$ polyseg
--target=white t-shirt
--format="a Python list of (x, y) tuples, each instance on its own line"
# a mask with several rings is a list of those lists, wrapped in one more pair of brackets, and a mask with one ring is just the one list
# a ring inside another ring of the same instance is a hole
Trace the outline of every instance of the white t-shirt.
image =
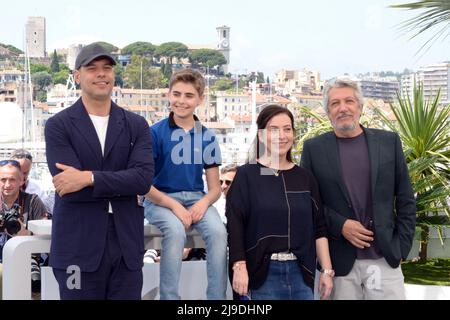
[(226, 226), (227, 223), (227, 219), (225, 214), (226, 208), (226, 199), (222, 193), (220, 197), (214, 204), (214, 206), (217, 210), (222, 221)]
[[(102, 151), (102, 155), (104, 155), (106, 136), (109, 118), (109, 114), (108, 116), (97, 116), (89, 114), (90, 117), (92, 121), (98, 137), (100, 142)], [(109, 213), (113, 213), (112, 208), (110, 201), (109, 204)]]
[(26, 184), (25, 192), (29, 193), (30, 194), (35, 194), (44, 202), (46, 195), (42, 187), (39, 182), (39, 181), (36, 180), (31, 178), (28, 178)]
[(31, 194), (36, 194), (44, 204), (46, 208), (48, 213), (52, 213), (53, 211), (54, 200), (44, 191), (39, 181), (31, 178), (28, 178), (26, 184), (25, 192)]
[(97, 116), (89, 114), (90, 117), (92, 121), (97, 134), (101, 145), (102, 153), (104, 156), (105, 143), (106, 139), (107, 127), (108, 127), (109, 115), (107, 116)]

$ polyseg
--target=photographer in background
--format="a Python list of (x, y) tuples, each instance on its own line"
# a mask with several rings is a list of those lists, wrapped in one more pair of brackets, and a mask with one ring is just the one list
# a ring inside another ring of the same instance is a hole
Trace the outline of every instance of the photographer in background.
[[(47, 219), (47, 210), (42, 202), (36, 194), (31, 194), (21, 191), (21, 187), (24, 181), (19, 162), (15, 160), (2, 160), (0, 163), (0, 189), (1, 193), (0, 200), (0, 263), (2, 262), (3, 248), (6, 242), (12, 237), (16, 236), (31, 235), (27, 229), (27, 225), (29, 220)], [(35, 269), (37, 264), (33, 263)]]
[(47, 195), (43, 188), (38, 180), (33, 179), (29, 177), (33, 162), (33, 158), (31, 153), (27, 150), (23, 149), (17, 149), (12, 152), (10, 159), (16, 160), (19, 162), (23, 176), (24, 183), (21, 187), (21, 190), (26, 192), (26, 193), (38, 195), (40, 199), (44, 204), (46, 208), (48, 214), (53, 213), (54, 195), (53, 193), (53, 198), (49, 195)]

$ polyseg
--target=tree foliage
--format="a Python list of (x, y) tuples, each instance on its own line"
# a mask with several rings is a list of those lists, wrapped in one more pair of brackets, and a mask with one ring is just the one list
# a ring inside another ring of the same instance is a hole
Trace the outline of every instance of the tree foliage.
[(220, 78), (214, 83), (213, 90), (221, 91), (225, 91), (233, 88), (234, 85), (232, 80), (227, 78)]
[(168, 84), (172, 75), (173, 71), (172, 70), (172, 66), (171, 64), (162, 62), (161, 65), (160, 69), (162, 74), (163, 74), (165, 80), (165, 84), (166, 82)]
[(115, 86), (123, 87), (124, 85), (123, 77), (124, 71), (124, 69), (121, 64), (117, 64), (114, 66), (115, 78)]
[[(413, 89), (413, 97), (404, 97), (397, 93), (397, 99), (395, 104), (391, 104), (391, 109), (397, 120), (394, 124), (379, 110), (375, 110), (382, 118), (384, 124), (392, 130), (398, 132), (401, 138), (412, 184), (416, 195), (417, 221), (421, 236), (421, 243), (419, 255), (422, 261), (427, 259), (427, 246), (430, 227), (436, 229), (443, 245), (443, 231), (442, 226), (450, 226), (450, 206), (448, 202), (450, 196), (450, 105), (439, 107), (440, 92), (429, 101), (424, 100), (423, 93), (423, 86), (420, 84)], [(441, 216), (443, 212), (447, 216)]]
[(257, 72), (257, 83), (264, 83), (265, 81), (264, 77), (264, 73), (262, 72)]
[(36, 87), (37, 90), (44, 90), (48, 88), (53, 82), (52, 77), (48, 72), (42, 71), (41, 72), (37, 72), (33, 74), (32, 74), (31, 78), (32, 82)]
[(411, 39), (416, 37), (429, 31), (434, 30), (434, 34), (422, 45), (418, 52), (429, 49), (437, 40), (442, 39), (444, 42), (450, 34), (450, 0), (422, 0), (414, 2), (390, 6), (393, 8), (412, 10), (422, 10), (423, 12), (414, 17), (403, 22), (400, 26), (400, 30), (406, 33), (412, 33)]
[(222, 53), (216, 50), (208, 49), (200, 49), (193, 51), (190, 55), (190, 59), (191, 63), (195, 66), (207, 66), (210, 68), (223, 65), (227, 63), (226, 59)]
[(44, 90), (39, 90), (41, 91), (37, 91), (36, 96), (36, 100), (40, 102), (43, 102), (47, 101), (47, 92)]
[(51, 57), (51, 63), (50, 68), (52, 73), (58, 73), (60, 71), (59, 58), (57, 54), (56, 49), (55, 49)]
[(156, 49), (156, 46), (149, 42), (142, 42), (138, 41), (130, 44), (121, 49), (122, 54), (140, 55), (147, 56), (153, 56), (154, 53)]
[(50, 74), (51, 72), (51, 68), (43, 64), (35, 64), (31, 63), (30, 66), (30, 73), (32, 74), (40, 72), (46, 72)]
[(67, 82), (67, 81), (69, 74), (70, 71), (66, 69), (63, 69), (58, 72), (53, 74), (52, 73), (53, 84), (64, 84), (64, 86)]
[(188, 47), (182, 43), (178, 42), (166, 42), (157, 47), (154, 53), (155, 56), (159, 58), (162, 57), (168, 58), (168, 61), (171, 65), (174, 58), (180, 59), (188, 57)]
[(0, 46), (5, 48), (9, 50), (12, 53), (18, 55), (25, 53), (21, 50), (12, 45), (8, 45), (6, 44), (0, 43)]
[(164, 76), (158, 68), (152, 68), (148, 71), (150, 71), (150, 75), (147, 89), (154, 89), (164, 87), (166, 86), (166, 80)]
[[(123, 74), (124, 86), (131, 88), (141, 88), (141, 74), (142, 76), (142, 89), (153, 89), (158, 87), (163, 84), (164, 76), (158, 68), (151, 68), (148, 58), (139, 56), (134, 54), (131, 59), (131, 63), (127, 65), (127, 66)], [(141, 61), (142, 63), (142, 69), (141, 66)]]

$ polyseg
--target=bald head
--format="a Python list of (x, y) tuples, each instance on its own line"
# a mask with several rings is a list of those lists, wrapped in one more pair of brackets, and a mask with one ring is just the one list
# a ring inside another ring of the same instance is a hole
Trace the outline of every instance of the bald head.
[(0, 183), (3, 187), (3, 194), (4, 198), (8, 201), (17, 199), (20, 189), (23, 184), (23, 175), (21, 171), (20, 167), (11, 164), (7, 164), (0, 167)]

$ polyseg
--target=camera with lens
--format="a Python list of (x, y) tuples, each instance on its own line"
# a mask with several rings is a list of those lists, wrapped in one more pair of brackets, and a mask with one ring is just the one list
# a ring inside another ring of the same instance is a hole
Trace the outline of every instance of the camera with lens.
[(5, 209), (2, 211), (0, 211), (0, 231), (2, 232), (6, 230), (6, 232), (10, 235), (14, 235), (18, 233), (21, 229), (21, 222), (19, 221), (20, 215), (19, 210), (19, 206), (16, 202), (11, 209)]

